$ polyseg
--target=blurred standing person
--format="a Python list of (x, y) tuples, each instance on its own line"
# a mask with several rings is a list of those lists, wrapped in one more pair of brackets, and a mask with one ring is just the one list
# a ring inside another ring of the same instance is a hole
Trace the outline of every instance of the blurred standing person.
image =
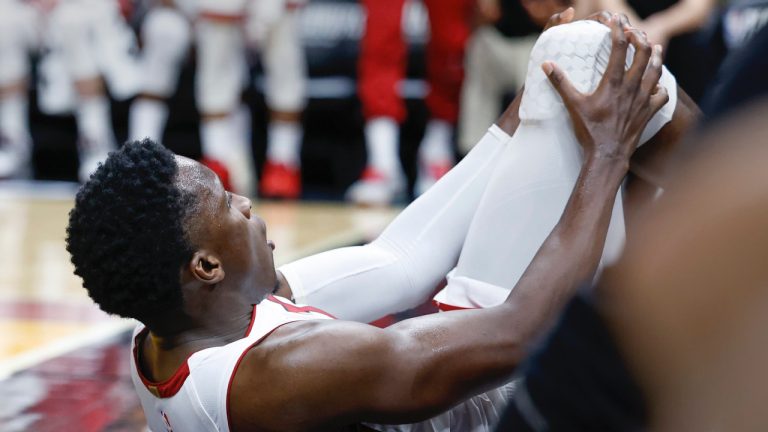
[(573, 2), (569, 0), (478, 0), (478, 25), (468, 42), (465, 63), (466, 76), (462, 88), (458, 135), (459, 152), (466, 154), (498, 116), (502, 108), (502, 98), (506, 93), (518, 91), (523, 85), (527, 72), (529, 55), (538, 37), (549, 17), (568, 8)]
[(74, 111), (78, 130), (78, 151), (80, 162), (78, 175), (81, 182), (86, 181), (90, 175), (117, 145), (112, 126), (110, 104), (108, 94), (117, 99), (125, 99), (133, 96), (138, 88), (138, 67), (134, 53), (136, 49), (136, 40), (123, 15), (120, 4), (115, 1), (93, 0), (58, 0), (45, 16), (46, 34), (45, 46), (48, 50), (40, 64), (41, 110), (48, 113), (60, 113)]
[(79, 180), (85, 181), (109, 152), (116, 147), (111, 121), (110, 106), (106, 88), (117, 100), (132, 96), (136, 90), (137, 72), (132, 54), (136, 44), (132, 31), (127, 25), (118, 2), (98, 0), (60, 0), (29, 2), (17, 0), (1, 0), (0, 5), (0, 27), (3, 33), (0, 39), (0, 126), (3, 138), (0, 147), (0, 177), (25, 175), (30, 172), (31, 146), (27, 114), (27, 87), (29, 79), (29, 57), (32, 51), (43, 48), (39, 68), (39, 100), (41, 110), (48, 114), (61, 114), (74, 112), (78, 130)]
[(28, 118), (29, 53), (39, 45), (38, 21), (39, 17), (34, 9), (28, 4), (19, 0), (0, 0), (0, 178), (26, 177), (31, 175), (32, 142), (29, 131)]
[(190, 28), (197, 46), (196, 101), (202, 118), (200, 130), (203, 160), (225, 179), (229, 179), (234, 190), (248, 196), (256, 194), (256, 172), (250, 140), (250, 113), (240, 100), (241, 93), (247, 82), (246, 48), (252, 41), (259, 47), (266, 76), (266, 103), (270, 110), (267, 155), (260, 191), (266, 197), (296, 199), (301, 194), (300, 153), (303, 132), (301, 117), (306, 99), (306, 69), (298, 25), (299, 11), (304, 2), (300, 0), (249, 1), (245, 0), (202, 0), (172, 1), (166, 0), (149, 12), (142, 29), (144, 48), (143, 60), (145, 81), (141, 96), (131, 108), (131, 137), (135, 139), (146, 137), (161, 138), (168, 111), (165, 101), (175, 90), (180, 69), (191, 41)]
[[(361, 204), (383, 205), (391, 203), (404, 193), (406, 183), (399, 160), (399, 125), (406, 117), (405, 105), (398, 93), (398, 84), (405, 75), (407, 47), (401, 27), (404, 0), (362, 0), (367, 13), (366, 28), (361, 44), (358, 91), (364, 110), (367, 163), (361, 177), (347, 192), (348, 200)], [(427, 47), (426, 72), (430, 89), (426, 101), (431, 117), (419, 148), (416, 194), (421, 194), (455, 164), (452, 141), (453, 129), (457, 121), (460, 88), (464, 73), (463, 62), (465, 44), (470, 32), (469, 18), (474, 0), (424, 0), (430, 23), (430, 37)]]

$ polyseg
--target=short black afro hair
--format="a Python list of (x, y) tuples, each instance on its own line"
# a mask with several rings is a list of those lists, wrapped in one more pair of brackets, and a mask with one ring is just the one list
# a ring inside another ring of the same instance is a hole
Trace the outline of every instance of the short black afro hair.
[(173, 153), (158, 143), (147, 139), (127, 143), (109, 156), (77, 194), (74, 208), (70, 211), (66, 242), (76, 274), (80, 276), (91, 298), (107, 313), (134, 318), (146, 323), (168, 311), (180, 309), (182, 304), (180, 281), (180, 267), (191, 258), (193, 250), (185, 234), (184, 224), (192, 199), (175, 185), (178, 168)]

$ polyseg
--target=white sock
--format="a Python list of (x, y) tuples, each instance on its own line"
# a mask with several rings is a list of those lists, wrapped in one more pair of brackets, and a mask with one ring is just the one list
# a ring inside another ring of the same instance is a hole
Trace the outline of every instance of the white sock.
[(201, 125), (201, 142), (203, 157), (214, 159), (224, 163), (229, 172), (231, 181), (234, 192), (250, 197), (255, 196), (256, 184), (256, 176), (253, 157), (249, 142), (246, 142), (241, 129), (237, 124), (237, 120), (233, 114), (224, 118), (203, 121)]
[(138, 98), (131, 104), (129, 116), (129, 140), (140, 140), (145, 138), (149, 138), (157, 142), (161, 142), (169, 111), (166, 103), (163, 101), (145, 98)]
[(397, 216), (377, 239), (368, 245), (333, 250), (312, 256), (281, 266), (280, 270), (288, 281), (297, 301), (319, 307), (343, 319), (369, 322), (388, 314), (412, 308), (426, 301), (457, 260), (468, 228), (494, 166), (509, 137), (495, 125), (489, 131), (463, 160), (423, 195), (412, 203)]
[(292, 167), (300, 167), (300, 156), (301, 142), (303, 134), (303, 128), (299, 122), (271, 121), (268, 128), (268, 135), (267, 158), (270, 162), (282, 164)]
[(393, 177), (398, 175), (401, 171), (399, 157), (399, 127), (397, 123), (394, 119), (387, 117), (378, 117), (367, 121), (365, 128), (366, 147), (368, 155), (368, 165), (372, 166), (387, 175)]
[(427, 124), (424, 135), (419, 148), (419, 158), (421, 163), (453, 163), (454, 159), (454, 154), (452, 146), (453, 126), (444, 120), (432, 119)]
[(0, 145), (0, 178), (11, 177), (23, 177), (30, 174), (31, 148), (32, 144), (27, 122), (27, 98), (20, 94), (13, 94), (0, 100)]
[(8, 144), (13, 148), (13, 151), (22, 153), (26, 156), (30, 153), (31, 141), (28, 124), (27, 110), (28, 108), (28, 101), (25, 96), (18, 94), (13, 95), (0, 99), (0, 134), (6, 139)]
[(84, 98), (79, 103), (76, 112), (76, 118), (78, 129), (81, 155), (88, 155), (97, 154), (101, 157), (105, 157), (108, 152), (116, 149), (115, 139), (112, 128), (110, 109), (108, 100), (103, 96)]

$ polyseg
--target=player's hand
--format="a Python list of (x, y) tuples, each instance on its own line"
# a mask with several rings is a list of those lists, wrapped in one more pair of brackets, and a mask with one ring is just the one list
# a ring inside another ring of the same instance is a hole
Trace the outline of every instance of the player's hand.
[[(555, 26), (572, 22), (575, 15), (575, 10), (572, 6), (561, 12), (552, 15), (547, 22), (543, 30), (545, 31), (550, 28)], [(613, 15), (609, 12), (604, 10), (591, 14), (582, 20), (591, 20), (599, 22), (607, 26), (610, 26), (610, 22)], [(627, 30), (630, 26), (627, 18), (624, 14), (620, 15), (623, 28)]]
[[(612, 45), (609, 61), (603, 77), (596, 90), (589, 95), (577, 91), (563, 71), (554, 62), (543, 62), (542, 69), (562, 98), (571, 118), (576, 136), (583, 148), (587, 157), (612, 158), (627, 162), (637, 146), (641, 133), (650, 119), (668, 100), (667, 90), (658, 85), (662, 70), (662, 54), (660, 45), (651, 46), (642, 32), (630, 28), (625, 31), (626, 19), (614, 14), (610, 22)], [(629, 44), (636, 48), (631, 68), (625, 72), (625, 61)]]

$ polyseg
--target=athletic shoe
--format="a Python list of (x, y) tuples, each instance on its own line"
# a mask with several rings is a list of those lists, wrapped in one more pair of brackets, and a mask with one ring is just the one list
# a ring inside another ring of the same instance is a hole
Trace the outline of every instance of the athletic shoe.
[(367, 166), (364, 170), (360, 179), (351, 186), (346, 193), (346, 199), (356, 204), (366, 206), (384, 206), (405, 200), (405, 181), (401, 175), (390, 176), (382, 172), (371, 166)]
[(0, 178), (27, 178), (31, 177), (31, 156), (28, 148), (22, 148), (13, 145), (9, 142), (0, 137)]
[(414, 192), (417, 197), (420, 196), (430, 188), (444, 175), (449, 171), (450, 171), (453, 166), (451, 162), (445, 161), (447, 162), (424, 164), (420, 164), (419, 167), (417, 179), (414, 188)]
[(229, 191), (233, 191), (231, 183), (229, 171), (224, 164), (219, 161), (215, 159), (209, 158), (203, 158), (200, 162), (205, 166), (212, 170), (219, 178), (225, 190)]
[(260, 185), (260, 193), (262, 197), (278, 199), (288, 199), (292, 200), (300, 198), (301, 194), (301, 173), (299, 168), (279, 163), (274, 163), (270, 161), (266, 161)]

